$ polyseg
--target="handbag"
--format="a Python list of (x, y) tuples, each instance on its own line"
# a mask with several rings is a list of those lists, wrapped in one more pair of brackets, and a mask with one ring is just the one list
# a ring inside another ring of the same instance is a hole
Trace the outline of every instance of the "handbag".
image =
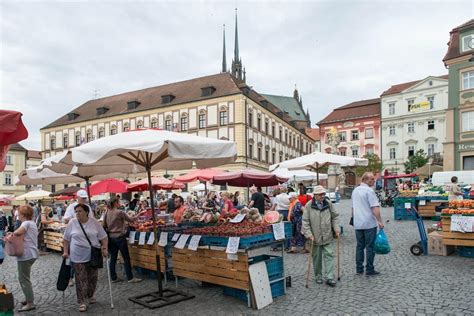
[(101, 249), (93, 246), (84, 229), (82, 225), (78, 219), (78, 222), (85, 236), (91, 247), (91, 254), (89, 264), (90, 267), (98, 269), (99, 268), (103, 268), (103, 260), (102, 253)]
[(15, 236), (13, 233), (10, 238), (9, 236), (9, 241), (5, 240), (5, 253), (10, 256), (20, 257), (23, 256), (24, 252), (24, 236)]
[(57, 290), (61, 291), (65, 291), (68, 287), (69, 282), (71, 275), (71, 265), (67, 265), (66, 262), (66, 258), (63, 258), (63, 260), (59, 273), (57, 283)]

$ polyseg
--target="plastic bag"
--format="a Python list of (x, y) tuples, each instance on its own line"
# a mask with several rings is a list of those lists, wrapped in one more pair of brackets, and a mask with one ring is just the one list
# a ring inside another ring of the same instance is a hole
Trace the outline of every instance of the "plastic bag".
[(374, 249), (376, 254), (380, 254), (382, 255), (390, 253), (391, 250), (389, 242), (387, 237), (383, 229), (380, 229), (376, 237), (375, 245)]
[(61, 291), (65, 291), (67, 289), (71, 275), (71, 266), (69, 262), (69, 265), (67, 261), (64, 257), (63, 260), (59, 273), (57, 283), (57, 290)]

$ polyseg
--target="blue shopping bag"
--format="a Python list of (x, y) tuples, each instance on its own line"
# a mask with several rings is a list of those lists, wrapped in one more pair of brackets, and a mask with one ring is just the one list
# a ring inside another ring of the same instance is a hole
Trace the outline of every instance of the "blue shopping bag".
[(391, 250), (389, 242), (387, 237), (383, 229), (380, 229), (376, 237), (375, 245), (374, 249), (376, 254), (380, 254), (382, 255), (390, 253)]

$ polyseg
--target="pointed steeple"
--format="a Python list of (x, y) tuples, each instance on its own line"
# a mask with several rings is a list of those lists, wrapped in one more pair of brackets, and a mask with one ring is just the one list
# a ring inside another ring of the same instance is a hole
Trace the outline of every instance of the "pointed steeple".
[(226, 57), (226, 51), (225, 34), (225, 23), (223, 26), (223, 52), (222, 69), (221, 71), (222, 73), (227, 72)]
[(294, 99), (299, 102), (299, 93), (297, 89), (296, 84), (295, 85), (295, 89), (293, 95)]
[(245, 82), (245, 75), (243, 71), (242, 61), (239, 55), (238, 33), (237, 11), (237, 7), (236, 9), (235, 22), (235, 37), (234, 52), (234, 56), (232, 62), (231, 70), (231, 74), (235, 77)]
[(234, 60), (235, 62), (239, 62), (240, 61), (239, 54), (238, 35), (238, 30), (237, 13), (237, 7), (235, 10), (235, 36), (234, 53)]

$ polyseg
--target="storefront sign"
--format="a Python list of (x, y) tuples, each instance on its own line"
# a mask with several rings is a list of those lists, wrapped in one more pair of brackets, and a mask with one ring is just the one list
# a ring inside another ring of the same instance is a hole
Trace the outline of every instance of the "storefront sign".
[(410, 105), (410, 107), (409, 111), (412, 112), (416, 112), (428, 110), (430, 109), (430, 105), (429, 102), (425, 101), (423, 102), (422, 102)]
[(464, 143), (458, 144), (458, 151), (469, 151), (474, 150), (474, 142), (470, 142), (472, 143)]

